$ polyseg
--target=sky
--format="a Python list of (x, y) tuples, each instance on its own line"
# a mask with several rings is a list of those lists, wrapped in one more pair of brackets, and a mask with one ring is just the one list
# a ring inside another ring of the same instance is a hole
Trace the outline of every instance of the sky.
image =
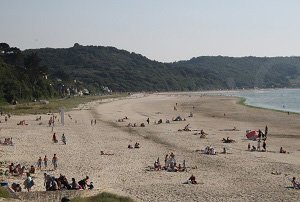
[(55, 48), (66, 48), (71, 47), (76, 43), (83, 45), (110, 46), (141, 54), (153, 60), (164, 62), (172, 62), (182, 60), (187, 60), (193, 57), (222, 55), (239, 57), (244, 56), (300, 56), (300, 0), (294, 0), (49, 0), (0, 0), (0, 41), (21, 49), (40, 48), (50, 47)]

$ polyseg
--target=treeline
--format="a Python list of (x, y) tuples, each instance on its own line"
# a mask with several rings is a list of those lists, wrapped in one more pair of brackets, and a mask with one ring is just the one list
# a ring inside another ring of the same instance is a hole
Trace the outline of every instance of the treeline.
[(300, 57), (272, 57), (274, 58), (244, 57), (239, 58), (218, 56), (210, 57), (200, 57), (185, 61), (170, 63), (163, 63), (151, 60), (141, 55), (112, 47), (94, 46), (84, 46), (77, 44), (70, 48), (46, 48), (21, 51), (17, 48), (11, 47), (7, 44), (1, 42), (0, 47), (0, 98), (4, 98), (8, 102), (15, 100), (26, 100), (53, 97), (56, 96), (66, 96), (66, 90), (75, 94), (78, 90), (86, 88), (92, 93), (98, 93), (110, 89), (116, 92), (157, 91), (189, 91), (219, 89), (263, 88), (290, 87), (300, 86)]
[(92, 46), (82, 46), (76, 43), (74, 47), (57, 49), (49, 48), (26, 50), (25, 53), (30, 54), (37, 52), (42, 59), (41, 63), (47, 66), (52, 77), (62, 77), (65, 79), (75, 79), (82, 82), (94, 90), (98, 89), (105, 85), (114, 91), (186, 91), (197, 90), (220, 89), (245, 88), (253, 88), (292, 87), (291, 81), (298, 81), (300, 73), (300, 57), (276, 57), (272, 58), (244, 57), (238, 58), (217, 56), (215, 57), (200, 57), (189, 60), (172, 63), (163, 63), (150, 60), (141, 55), (118, 49), (112, 47)]
[(0, 43), (0, 100), (7, 102), (14, 103), (20, 100), (30, 100), (40, 98), (46, 98), (50, 97), (55, 96), (55, 91), (48, 81), (45, 77), (47, 74), (47, 70), (46, 66), (41, 65), (38, 57), (36, 53), (24, 55), (22, 51), (15, 47), (11, 47), (5, 43)]

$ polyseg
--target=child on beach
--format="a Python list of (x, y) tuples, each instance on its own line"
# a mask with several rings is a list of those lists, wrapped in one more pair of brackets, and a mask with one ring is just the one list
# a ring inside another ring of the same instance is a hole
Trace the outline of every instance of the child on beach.
[(296, 181), (296, 179), (294, 176), (292, 179), (293, 188), (296, 189), (300, 189), (300, 182)]
[(47, 167), (48, 159), (46, 155), (45, 155), (44, 159), (44, 163), (45, 169), (46, 171)]
[(58, 165), (57, 166), (58, 159), (55, 153), (52, 159), (52, 163), (54, 167), (54, 170), (56, 170)]
[(263, 151), (267, 152), (266, 151), (266, 141), (264, 141), (263, 144)]
[(38, 165), (38, 169), (41, 170), (42, 159), (43, 158), (39, 157), (37, 165)]

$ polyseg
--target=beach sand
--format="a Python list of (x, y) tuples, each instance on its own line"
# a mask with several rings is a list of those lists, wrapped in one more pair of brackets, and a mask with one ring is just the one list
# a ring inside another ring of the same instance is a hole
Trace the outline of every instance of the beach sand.
[[(42, 115), (42, 121), (34, 121), (39, 115), (12, 116), (5, 124), (2, 115), (0, 126), (0, 138), (9, 137), (13, 138), (15, 146), (0, 146), (0, 153), (1, 161), (20, 163), (27, 166), (36, 165), (38, 158), (47, 155), (50, 161), (55, 152), (58, 157), (58, 171), (45, 171), (52, 175), (64, 174), (70, 180), (73, 176), (78, 181), (88, 175), (93, 182), (96, 189), (129, 196), (138, 201), (300, 201), (300, 190), (290, 189), (291, 183), (289, 179), (293, 177), (300, 178), (300, 115), (248, 107), (236, 104), (237, 99), (232, 97), (200, 96), (185, 94), (165, 93), (167, 94), (141, 94), (117, 100), (105, 100), (82, 105), (74, 111), (66, 112), (65, 125), (56, 122), (54, 129), (60, 142), (56, 144), (52, 143), (52, 128), (48, 126), (49, 115)], [(149, 166), (153, 166), (155, 160), (159, 157), (161, 163), (164, 164), (165, 154), (175, 153), (177, 163), (182, 163), (184, 159), (188, 167), (187, 172), (149, 171)], [(267, 152), (253, 152), (247, 151), (248, 143), (257, 147), (257, 143), (246, 139), (245, 134), (246, 129), (263, 130), (268, 124), (269, 132), (267, 143)], [(34, 174), (35, 185), (33, 191), (43, 190), (43, 170)], [(195, 135), (196, 131), (177, 131), (187, 125), (193, 130), (203, 129), (208, 134), (205, 139)], [(211, 144), (220, 154), (214, 155), (206, 155), (195, 151), (203, 149)], [(194, 185), (183, 184), (192, 174), (200, 184)], [(165, 123), (166, 119), (175, 118), (179, 115), (187, 120)], [(127, 149), (128, 144), (133, 144), (139, 141), (141, 148), (137, 149)], [(25, 178), (8, 177), (9, 182), (23, 182)], [(237, 141), (227, 145), (220, 140), (228, 137)], [(60, 139), (62, 132), (66, 135), (68, 145), (63, 145)], [(143, 122), (146, 127), (125, 127), (129, 123), (135, 123), (139, 126)], [(281, 146), (290, 153), (281, 155), (278, 150)], [(25, 126), (16, 125), (20, 120), (25, 120), (29, 124)], [(223, 147), (227, 148), (228, 154), (221, 154)], [(97, 120), (97, 125), (91, 125), (92, 118)], [(123, 122), (116, 121), (126, 116), (129, 117)], [(164, 120), (162, 124), (153, 124), (160, 119)], [(115, 155), (100, 155), (101, 151)], [(228, 131), (235, 127), (240, 131)], [(282, 173), (278, 175), (271, 174), (276, 171)], [(150, 121), (149, 126), (145, 120), (149, 117)], [(177, 112), (173, 109), (177, 102)], [(193, 111), (193, 117), (187, 117)], [(49, 168), (53, 168), (50, 162)]]

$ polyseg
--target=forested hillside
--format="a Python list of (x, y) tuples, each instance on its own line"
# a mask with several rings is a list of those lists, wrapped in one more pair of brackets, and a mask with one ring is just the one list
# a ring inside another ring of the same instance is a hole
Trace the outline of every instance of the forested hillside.
[(57, 77), (68, 76), (64, 79), (76, 79), (96, 89), (102, 86), (106, 86), (115, 91), (177, 91), (196, 90), (219, 89), (244, 88), (252, 88), (289, 87), (293, 86), (290, 81), (297, 83), (300, 73), (300, 57), (283, 57), (269, 58), (247, 57), (238, 58), (217, 56), (213, 57), (200, 57), (174, 63), (163, 63), (150, 60), (141, 55), (118, 49), (112, 47), (92, 46), (82, 46), (76, 43), (73, 48), (57, 49), (48, 48), (31, 50), (24, 51), (27, 54), (37, 52), (42, 60), (42, 64), (48, 67), (52, 77)]
[(214, 56), (204, 56), (190, 59), (190, 60), (171, 63), (163, 63), (151, 60), (141, 55), (112, 47), (94, 46), (84, 46), (77, 44), (70, 48), (48, 48), (34, 49), (22, 51), (17, 48), (11, 47), (5, 43), (0, 43), (0, 99), (9, 102), (16, 100), (26, 100), (59, 96), (65, 96), (86, 88), (91, 93), (99, 93), (109, 89), (115, 92), (158, 91), (193, 91), (200, 90), (245, 88), (300, 87), (300, 57), (275, 57), (271, 58), (247, 57), (236, 58), (232, 57)]
[(11, 47), (5, 43), (0, 43), (0, 101), (9, 102), (15, 102), (19, 100), (29, 100), (42, 97), (46, 98), (55, 96), (55, 91), (51, 85), (50, 85), (49, 81), (44, 78), (47, 73), (47, 67), (40, 65), (40, 60), (35, 53), (29, 54), (25, 56), (24, 55), (21, 50), (15, 47)]

